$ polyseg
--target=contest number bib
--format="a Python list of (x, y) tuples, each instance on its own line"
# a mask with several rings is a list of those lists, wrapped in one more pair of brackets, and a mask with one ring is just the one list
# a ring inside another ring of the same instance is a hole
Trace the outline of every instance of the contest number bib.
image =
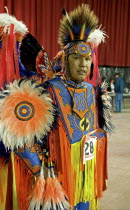
[(84, 144), (84, 148), (83, 152), (84, 150), (83, 157), (83, 164), (85, 164), (85, 162), (94, 158), (94, 150), (96, 143), (97, 137), (95, 136), (86, 136), (86, 139)]

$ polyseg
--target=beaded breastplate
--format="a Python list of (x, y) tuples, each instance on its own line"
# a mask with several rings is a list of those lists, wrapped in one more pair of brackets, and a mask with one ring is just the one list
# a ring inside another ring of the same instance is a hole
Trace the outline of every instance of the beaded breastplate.
[(94, 90), (91, 84), (87, 83), (88, 82), (83, 82), (79, 84), (75, 84), (74, 82), (70, 81), (65, 81), (59, 78), (55, 78), (53, 79), (48, 81), (53, 91), (56, 102), (56, 106), (58, 107), (64, 126), (65, 129), (70, 142), (72, 144), (81, 140), (82, 137), (88, 133), (94, 130), (96, 126), (95, 105), (95, 97)]

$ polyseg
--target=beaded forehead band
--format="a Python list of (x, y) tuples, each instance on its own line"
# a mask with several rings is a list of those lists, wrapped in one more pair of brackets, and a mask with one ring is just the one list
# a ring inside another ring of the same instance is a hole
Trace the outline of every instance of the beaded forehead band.
[(92, 55), (92, 50), (90, 46), (90, 45), (87, 44), (83, 42), (79, 42), (78, 44), (74, 45), (71, 47), (70, 48), (70, 44), (67, 44), (66, 48), (64, 50), (65, 56), (67, 56), (71, 54), (75, 54), (74, 53), (78, 55), (80, 55), (84, 57), (87, 57)]

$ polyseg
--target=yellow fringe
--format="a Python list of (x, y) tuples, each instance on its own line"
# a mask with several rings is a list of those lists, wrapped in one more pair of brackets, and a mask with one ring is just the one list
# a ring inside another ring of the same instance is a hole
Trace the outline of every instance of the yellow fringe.
[(15, 209), (19, 210), (18, 203), (17, 193), (16, 186), (15, 170), (14, 167), (14, 154), (15, 153), (11, 152), (12, 167), (13, 175), (13, 210), (17, 210)]
[(0, 162), (0, 177), (1, 185), (0, 194), (1, 192), (0, 198), (1, 196), (0, 203), (0, 209), (3, 210), (5, 209), (6, 196), (7, 186), (8, 170), (8, 164), (3, 164), (5, 163)]
[(83, 154), (82, 153), (83, 138), (82, 140), (76, 143), (71, 145), (71, 164), (76, 175), (76, 183), (75, 190), (74, 207), (77, 203), (82, 202), (93, 201), (91, 200), (95, 199), (95, 188), (94, 183), (95, 177), (95, 173), (96, 155), (96, 147), (97, 145), (95, 143), (94, 152), (94, 158), (90, 160), (86, 161), (86, 162), (84, 165), (84, 171), (81, 170), (81, 163)]
[(95, 198), (90, 202), (90, 210), (97, 210), (98, 208), (98, 200), (99, 199)]

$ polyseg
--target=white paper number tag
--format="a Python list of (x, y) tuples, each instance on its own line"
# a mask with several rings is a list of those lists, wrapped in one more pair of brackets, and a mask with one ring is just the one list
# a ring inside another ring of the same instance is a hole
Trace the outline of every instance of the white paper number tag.
[(84, 150), (83, 155), (83, 164), (85, 164), (85, 162), (94, 158), (94, 148), (96, 144), (96, 141), (97, 137), (95, 136), (86, 136), (86, 141), (85, 139), (84, 147), (83, 152)]

